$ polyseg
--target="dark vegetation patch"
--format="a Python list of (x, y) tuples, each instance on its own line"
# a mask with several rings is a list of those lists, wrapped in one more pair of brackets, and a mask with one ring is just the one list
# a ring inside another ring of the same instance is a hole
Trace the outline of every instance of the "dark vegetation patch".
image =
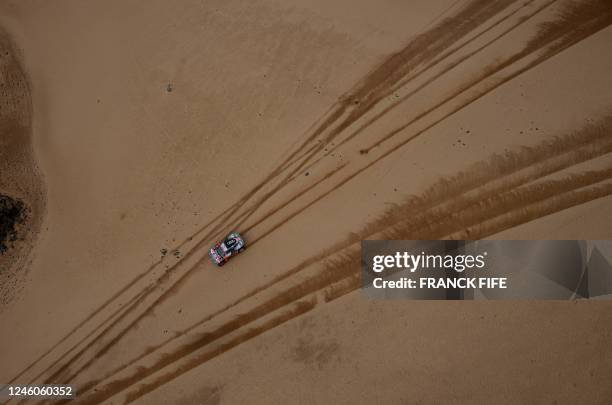
[(26, 206), (23, 202), (2, 194), (0, 194), (0, 254), (4, 254), (18, 238), (18, 234), (17, 229), (18, 225), (24, 222), (26, 218), (26, 214), (27, 210)]

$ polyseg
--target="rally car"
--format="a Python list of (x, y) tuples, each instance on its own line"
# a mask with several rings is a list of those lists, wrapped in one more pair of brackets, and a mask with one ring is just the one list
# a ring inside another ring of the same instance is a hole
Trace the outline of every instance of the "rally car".
[(245, 250), (246, 248), (246, 243), (243, 237), (237, 232), (232, 232), (222, 242), (218, 242), (209, 250), (209, 255), (213, 263), (218, 266), (222, 266), (233, 256)]

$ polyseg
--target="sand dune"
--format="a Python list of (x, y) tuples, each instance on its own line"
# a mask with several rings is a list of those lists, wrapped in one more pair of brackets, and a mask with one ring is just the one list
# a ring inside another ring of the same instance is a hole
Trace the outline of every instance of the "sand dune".
[[(0, 2), (1, 46), (13, 56), (1, 65), (4, 81), (12, 77), (8, 100), (15, 100), (2, 119), (0, 192), (24, 201), (29, 208), (23, 240), (3, 254), (0, 268), (3, 296), (2, 324), (11, 325), (0, 340), (6, 350), (0, 381), (76, 384), (79, 403), (362, 403), (503, 402), (605, 402), (612, 394), (605, 382), (612, 374), (609, 363), (610, 306), (604, 303), (476, 303), (376, 302), (359, 295), (359, 242), (363, 239), (610, 238), (612, 226), (612, 93), (607, 91), (612, 61), (612, 8), (608, 1), (535, 0), (379, 2), (374, 9), (368, 2), (161, 2), (4, 1)], [(208, 261), (207, 247), (234, 228), (244, 233), (251, 248), (220, 271)]]
[(0, 302), (4, 305), (9, 304), (21, 290), (26, 275), (30, 254), (44, 214), (44, 188), (32, 149), (32, 113), (30, 89), (27, 76), (23, 68), (20, 54), (8, 34), (0, 29), (0, 92), (2, 96), (2, 103), (0, 108), (0, 197), (1, 224), (0, 229), (0, 252), (2, 256), (0, 262)]

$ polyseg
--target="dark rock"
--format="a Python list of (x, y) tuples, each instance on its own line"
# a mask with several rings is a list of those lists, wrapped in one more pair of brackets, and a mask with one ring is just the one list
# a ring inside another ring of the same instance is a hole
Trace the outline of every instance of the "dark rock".
[(7, 242), (13, 242), (18, 239), (17, 230), (17, 226), (25, 221), (27, 208), (23, 202), (0, 193), (0, 254), (2, 254), (8, 249)]

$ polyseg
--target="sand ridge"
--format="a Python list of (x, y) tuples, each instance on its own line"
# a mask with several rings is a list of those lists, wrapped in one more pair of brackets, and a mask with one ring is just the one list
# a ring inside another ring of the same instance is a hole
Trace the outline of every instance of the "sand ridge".
[(27, 263), (41, 225), (44, 212), (45, 195), (43, 182), (33, 153), (31, 127), (32, 114), (30, 86), (22, 65), (21, 57), (8, 33), (0, 29), (0, 91), (2, 98), (0, 109), (0, 204), (1, 225), (0, 239), (0, 285), (1, 309), (13, 300), (23, 286)]

